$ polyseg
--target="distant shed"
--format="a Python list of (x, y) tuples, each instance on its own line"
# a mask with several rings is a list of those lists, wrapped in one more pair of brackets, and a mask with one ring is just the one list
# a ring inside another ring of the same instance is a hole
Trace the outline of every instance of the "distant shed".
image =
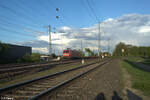
[(16, 61), (16, 60), (21, 58), (26, 54), (27, 54), (31, 55), (32, 51), (32, 48), (31, 47), (23, 46), (8, 44), (6, 45), (8, 45), (8, 49), (7, 52), (2, 55), (0, 55), (0, 59), (3, 60), (12, 61), (10, 62)]

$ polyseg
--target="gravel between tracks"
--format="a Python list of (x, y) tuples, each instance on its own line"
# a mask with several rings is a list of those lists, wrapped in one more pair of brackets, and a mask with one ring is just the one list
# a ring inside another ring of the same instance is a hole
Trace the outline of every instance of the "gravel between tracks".
[[(52, 74), (56, 72), (58, 72), (69, 69), (74, 68), (81, 65), (81, 64), (80, 60), (79, 62), (76, 62), (68, 64), (64, 64), (58, 65), (54, 67), (51, 68), (51, 69), (39, 72), (38, 72), (34, 74), (28, 74), (24, 76), (15, 77), (17, 78), (13, 80), (8, 82), (4, 82), (0, 84), (0, 88), (3, 87), (13, 84), (24, 81), (34, 79), (32, 78), (36, 78), (50, 74)], [(91, 63), (96, 61), (98, 60), (86, 60), (86, 64)]]
[(93, 71), (88, 74), (85, 75), (80, 78), (75, 80), (68, 84), (58, 89), (51, 93), (50, 93), (42, 99), (39, 100), (95, 100), (96, 96), (100, 93), (104, 93), (106, 100), (112, 100), (113, 92), (116, 91), (120, 97), (121, 95), (122, 97), (122, 92), (120, 84), (121, 84), (120, 79), (121, 78), (120, 75), (121, 72), (120, 71), (119, 60), (117, 60), (115, 59), (99, 68)]
[[(65, 80), (71, 79), (73, 77), (79, 74), (80, 73), (84, 72), (90, 69), (91, 69), (97, 65), (99, 64), (95, 64), (93, 65), (89, 65), (91, 66), (81, 68), (67, 73), (61, 74), (55, 77), (56, 76), (49, 78), (45, 79), (34, 82), (30, 84), (28, 84), (22, 87), (17, 88), (7, 92), (3, 92), (5, 93), (0, 95), (3, 95), (5, 97), (10, 97), (15, 99), (16, 100), (27, 100), (28, 97), (32, 97), (32, 96), (37, 94), (44, 90), (46, 90), (46, 89), (56, 85)], [(40, 90), (37, 90), (38, 89)]]

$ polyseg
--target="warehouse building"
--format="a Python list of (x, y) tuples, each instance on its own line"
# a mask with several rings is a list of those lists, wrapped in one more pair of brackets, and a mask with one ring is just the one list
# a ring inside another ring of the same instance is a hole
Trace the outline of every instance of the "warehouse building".
[(0, 60), (12, 62), (17, 60), (21, 58), (26, 54), (27, 54), (31, 55), (32, 51), (32, 48), (31, 47), (23, 46), (9, 44), (5, 44), (8, 46), (8, 50), (4, 53), (0, 55)]

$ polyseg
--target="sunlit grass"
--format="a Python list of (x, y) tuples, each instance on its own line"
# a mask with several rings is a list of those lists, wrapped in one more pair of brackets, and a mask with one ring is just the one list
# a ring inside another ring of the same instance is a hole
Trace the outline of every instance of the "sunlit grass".
[(144, 93), (144, 95), (150, 96), (150, 72), (147, 72), (143, 70), (136, 68), (136, 66), (132, 64), (126, 63), (128, 62), (123, 61), (122, 64), (122, 65), (128, 72), (131, 76), (132, 80), (132, 88), (134, 88), (140, 90)]
[(140, 57), (134, 57), (130, 56), (132, 57), (128, 57), (128, 60), (135, 62), (138, 61), (144, 61), (144, 58)]

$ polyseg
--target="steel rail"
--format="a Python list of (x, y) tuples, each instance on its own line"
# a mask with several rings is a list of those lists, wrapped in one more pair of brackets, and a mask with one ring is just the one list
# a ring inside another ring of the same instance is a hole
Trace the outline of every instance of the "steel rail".
[(28, 99), (29, 100), (37, 100), (48, 93), (49, 93), (63, 86), (68, 83), (69, 83), (74, 80), (88, 73), (89, 72), (90, 72), (105, 64), (109, 62), (109, 61), (105, 62), (102, 62), (104, 63), (100, 64), (93, 68), (88, 70), (87, 71), (77, 75), (74, 77), (59, 84), (55, 86), (53, 86), (53, 87), (41, 92), (41, 93), (38, 94)]
[(48, 75), (38, 78), (34, 78), (36, 79), (29, 80), (22, 82), (11, 85), (7, 86), (3, 88), (0, 88), (0, 94), (5, 91), (15, 88), (17, 88), (17, 87), (25, 85), (39, 80), (47, 78), (58, 75), (68, 72), (78, 69), (89, 66), (90, 65), (98, 63), (96, 62), (88, 64), (85, 65), (82, 65), (78, 67), (67, 70), (59, 72), (57, 72), (53, 74)]
[(63, 62), (54, 62), (45, 64), (37, 65), (32, 65), (20, 67), (11, 68), (3, 69), (0, 70), (0, 74), (5, 73), (12, 71), (24, 70), (27, 69), (34, 68), (38, 68), (42, 66), (51, 66), (55, 65), (64, 64), (76, 62), (77, 61), (67, 61)]

